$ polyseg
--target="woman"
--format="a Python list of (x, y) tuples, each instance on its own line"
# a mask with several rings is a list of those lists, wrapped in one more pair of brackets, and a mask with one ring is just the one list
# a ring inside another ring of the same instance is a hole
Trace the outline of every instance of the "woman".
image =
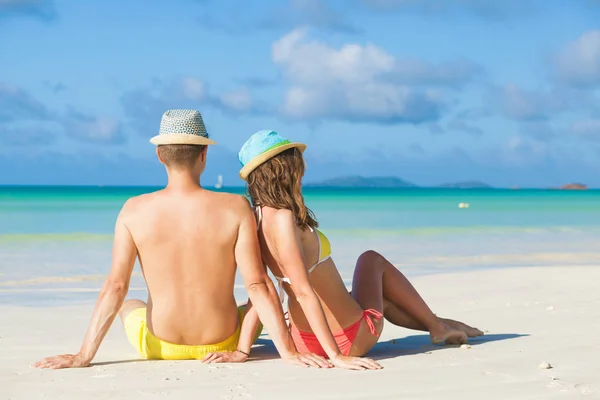
[[(464, 344), (468, 337), (480, 336), (484, 332), (457, 321), (439, 318), (433, 313), (404, 275), (376, 251), (367, 251), (358, 258), (353, 277), (352, 290), (349, 294), (332, 259), (329, 240), (317, 229), (318, 224), (312, 212), (305, 206), (301, 186), (305, 166), (302, 154), (307, 145), (291, 142), (272, 131), (261, 131), (254, 134), (240, 150), (239, 159), (243, 166), (239, 175), (247, 182), (248, 192), (257, 216), (258, 231), (263, 260), (279, 282), (282, 296), (287, 292), (291, 335), (299, 352), (310, 352), (329, 358), (333, 365), (357, 369), (374, 368), (374, 365), (356, 357), (365, 355), (376, 343), (383, 328), (383, 317), (393, 324), (411, 329), (428, 331), (433, 344)], [(240, 340), (240, 359), (220, 353), (207, 357), (207, 362), (240, 361), (249, 353), (252, 333), (259, 321), (250, 308), (245, 320), (242, 335), (248, 336)], [(354, 356), (338, 362), (340, 356)]]

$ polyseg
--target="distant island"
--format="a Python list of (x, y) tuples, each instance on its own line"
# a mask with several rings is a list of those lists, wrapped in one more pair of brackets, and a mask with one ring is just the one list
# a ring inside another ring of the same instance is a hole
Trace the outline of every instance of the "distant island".
[[(348, 188), (417, 188), (421, 186), (397, 177), (386, 176), (382, 177), (345, 176), (347, 177), (338, 177), (315, 183), (308, 183), (304, 186), (311, 187), (325, 187)], [(456, 188), (463, 189), (486, 188), (493, 188), (485, 183), (477, 181), (462, 181), (454, 183), (446, 183), (441, 185), (433, 186), (439, 188)]]
[(588, 188), (586, 185), (578, 183), (572, 183), (564, 185), (559, 189), (566, 190), (587, 190)]
[(493, 187), (485, 183), (478, 181), (460, 181), (462, 182), (451, 183), (447, 183), (439, 185), (436, 187), (445, 188), (451, 188), (472, 189), (476, 189), (491, 188)]
[(405, 188), (418, 187), (415, 184), (396, 177), (373, 177), (351, 176), (339, 177), (330, 179), (316, 183), (308, 183), (304, 186), (311, 187), (328, 187), (351, 188)]
[[(467, 189), (493, 189), (492, 185), (479, 181), (461, 181), (431, 186), (421, 186), (400, 178), (392, 176), (367, 177), (361, 176), (346, 176), (344, 177), (338, 177), (314, 183), (307, 183), (303, 186), (310, 187), (350, 188), (422, 188)], [(579, 183), (570, 183), (559, 187), (548, 188), (550, 189), (559, 190), (587, 190), (589, 186)], [(517, 185), (509, 188), (515, 190), (521, 189)]]

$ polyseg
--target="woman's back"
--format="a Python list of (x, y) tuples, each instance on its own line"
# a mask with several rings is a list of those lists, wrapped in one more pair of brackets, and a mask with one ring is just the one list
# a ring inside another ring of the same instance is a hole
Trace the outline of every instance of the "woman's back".
[[(295, 227), (296, 233), (299, 238), (305, 267), (309, 276), (310, 283), (320, 300), (331, 331), (341, 330), (354, 323), (362, 316), (363, 311), (359, 304), (350, 296), (332, 258), (325, 254), (328, 242), (326, 238), (316, 230), (309, 229), (305, 230)], [(303, 331), (312, 332), (311, 328), (293, 291), (294, 282), (288, 283), (285, 274), (277, 260), (280, 252), (274, 239), (278, 233), (275, 226), (275, 214), (278, 210), (268, 207), (261, 207), (259, 217), (259, 237), (263, 259), (274, 275), (279, 280), (288, 296), (288, 308), (290, 317), (298, 328)]]

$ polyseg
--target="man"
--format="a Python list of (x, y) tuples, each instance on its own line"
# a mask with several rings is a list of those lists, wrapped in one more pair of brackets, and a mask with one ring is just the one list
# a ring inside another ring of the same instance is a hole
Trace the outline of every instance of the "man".
[[(159, 135), (149, 140), (155, 145), (158, 158), (166, 167), (169, 182), (163, 190), (131, 198), (124, 205), (116, 221), (111, 271), (101, 290), (83, 345), (78, 353), (46, 358), (33, 365), (40, 368), (64, 368), (89, 366), (117, 314), (121, 317), (129, 340), (142, 357), (156, 359), (202, 359), (212, 351), (240, 352), (237, 347), (243, 313), (237, 308), (233, 293), (236, 264), (240, 271), (251, 301), (268, 331), (281, 357), (291, 363), (319, 367), (329, 367), (329, 362), (312, 354), (298, 354), (287, 329), (277, 293), (262, 264), (256, 232), (256, 222), (250, 205), (243, 196), (207, 191), (200, 186), (200, 177), (206, 166), (207, 145), (215, 144), (208, 136), (200, 112), (193, 110), (169, 110), (162, 116)], [(136, 256), (138, 257), (148, 289), (148, 304), (136, 299), (124, 302)]]

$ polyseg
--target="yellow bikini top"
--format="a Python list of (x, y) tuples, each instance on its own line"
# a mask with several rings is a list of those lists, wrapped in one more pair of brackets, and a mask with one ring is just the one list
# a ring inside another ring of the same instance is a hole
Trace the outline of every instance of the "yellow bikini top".
[[(319, 260), (307, 270), (309, 274), (315, 270), (318, 266), (327, 260), (331, 258), (331, 245), (329, 240), (322, 232), (317, 229), (313, 230), (313, 228), (309, 227), (310, 231), (316, 233), (317, 238), (319, 246)], [(283, 282), (291, 284), (290, 279), (286, 277), (282, 277), (274, 276), (279, 284), (279, 295), (283, 304), (285, 297), (285, 293), (283, 289)], [(261, 207), (256, 207), (257, 219), (257, 229), (260, 230), (262, 219), (262, 214)]]

